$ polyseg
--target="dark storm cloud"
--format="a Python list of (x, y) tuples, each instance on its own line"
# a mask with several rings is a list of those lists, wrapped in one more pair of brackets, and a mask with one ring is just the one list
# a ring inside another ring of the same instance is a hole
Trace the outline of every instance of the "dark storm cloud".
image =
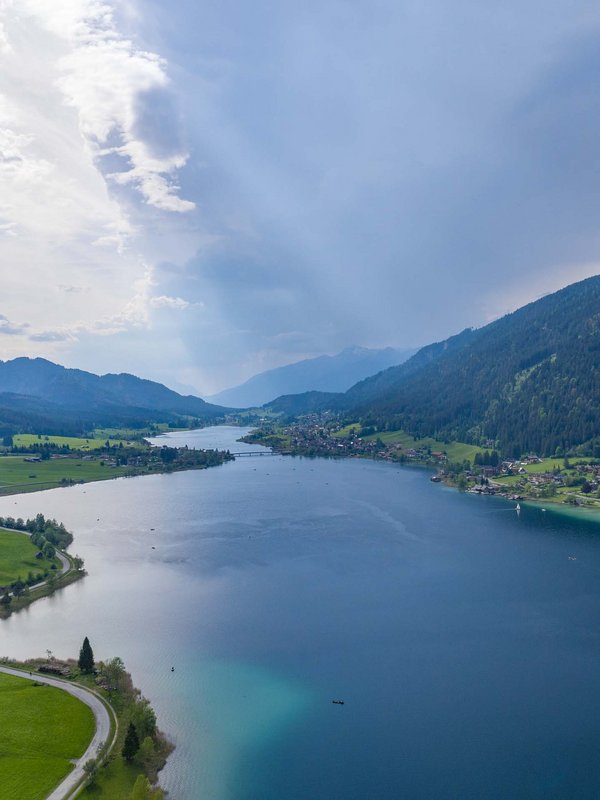
[(491, 314), (528, 301), (537, 290), (552, 290), (595, 270), (599, 243), (598, 165), (600, 161), (600, 55), (597, 14), (583, 3), (529, 1), (489, 7), (474, 3), (316, 2), (290, 5), (261, 0), (249, 7), (231, 0), (222, 4), (203, 2), (187, 5), (188, 26), (171, 30), (170, 55), (189, 69), (179, 82), (193, 158), (181, 188), (198, 203), (200, 226), (215, 238), (182, 268), (158, 270), (159, 292), (203, 303), (202, 311), (188, 316), (182, 333), (200, 364), (210, 360), (217, 340), (227, 357), (249, 365), (267, 351), (280, 360), (300, 352), (333, 351), (349, 344), (415, 346), (486, 321)]

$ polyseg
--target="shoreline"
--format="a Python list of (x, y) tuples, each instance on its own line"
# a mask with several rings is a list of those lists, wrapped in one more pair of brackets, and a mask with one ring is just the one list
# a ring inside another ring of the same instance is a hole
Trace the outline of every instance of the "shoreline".
[[(341, 444), (339, 435), (331, 434), (325, 437), (324, 445), (313, 432), (312, 439), (308, 445), (296, 438), (291, 442), (294, 432), (293, 425), (290, 429), (266, 428), (256, 427), (238, 441), (288, 450), (281, 454), (311, 458), (342, 459), (352, 458), (391, 463), (401, 466), (413, 466), (432, 471), (431, 481), (467, 493), (499, 497), (510, 502), (523, 502), (536, 506), (569, 512), (600, 515), (600, 489), (597, 495), (578, 492), (574, 483), (559, 484), (563, 486), (573, 487), (575, 491), (565, 492), (555, 491), (547, 496), (529, 493), (517, 484), (513, 485), (495, 479), (497, 473), (487, 476), (484, 470), (489, 462), (472, 463), (470, 457), (461, 462), (450, 460), (446, 451), (433, 452), (429, 446), (416, 449), (419, 440), (415, 440), (415, 447), (406, 451), (382, 442), (373, 441), (376, 434)], [(547, 470), (555, 469), (555, 457), (538, 458), (536, 462), (525, 460), (524, 464), (550, 462)], [(475, 446), (457, 442), (446, 443), (449, 452), (458, 447), (475, 449)], [(578, 467), (577, 456), (571, 456), (574, 463), (570, 466), (566, 464), (564, 469), (574, 471)], [(538, 471), (525, 469), (524, 476), (535, 478)], [(479, 466), (482, 473), (478, 476), (473, 474)], [(333, 441), (337, 441), (336, 450), (332, 449)], [(310, 425), (302, 433), (311, 432)], [(322, 432), (324, 428), (317, 425), (317, 430)], [(600, 521), (599, 516), (592, 521)]]
[[(435, 471), (431, 464), (421, 463), (412, 461), (407, 463), (401, 464), (396, 463), (398, 462), (387, 462), (390, 463), (395, 463), (400, 466), (407, 466), (413, 469), (417, 468), (422, 475), (422, 477), (418, 476), (415, 477), (415, 483), (421, 484), (423, 480), (427, 480), (431, 474), (435, 474)], [(383, 461), (383, 459), (370, 458), (368, 459), (374, 463), (378, 461)], [(58, 496), (58, 505), (62, 505), (63, 501), (62, 496)], [(194, 482), (198, 481), (202, 482), (203, 479), (199, 475), (198, 478), (193, 477)], [(446, 485), (450, 488), (459, 488), (453, 485), (448, 482), (444, 485)], [(130, 489), (127, 487), (123, 487), (126, 493), (125, 500)], [(95, 495), (104, 491), (100, 489), (93, 494)], [(227, 481), (227, 476), (225, 473), (222, 477)], [(88, 505), (86, 503), (82, 503), (82, 506)], [(169, 761), (168, 764), (170, 765), (174, 762)], [(30, 502), (36, 502), (33, 498)], [(241, 472), (240, 471), (239, 465), (237, 472)], [(177, 759), (177, 754), (174, 758)], [(242, 469), (244, 466), (242, 463)], [(507, 499), (506, 497), (502, 499)], [(167, 780), (167, 777), (164, 778)], [(360, 465), (356, 465), (357, 467)], [(267, 471), (269, 471), (268, 469), (267, 467)], [(95, 514), (94, 517), (95, 520)], [(179, 479), (182, 480), (184, 479)], [(393, 480), (392, 483), (393, 485)], [(502, 495), (497, 495), (500, 496)], [(490, 504), (485, 504), (488, 505)]]
[[(28, 591), (16, 596), (13, 591), (5, 593), (11, 598), (10, 603), (0, 605), (0, 620), (9, 618), (12, 613), (25, 609), (38, 600), (52, 595), (58, 590), (66, 587), (85, 577), (87, 574), (82, 563), (80, 568), (75, 564), (75, 558), (63, 550), (55, 548), (56, 556), (61, 562), (61, 571), (57, 573), (51, 572), (43, 581), (27, 586)], [(19, 534), (31, 538), (31, 532), (15, 528), (1, 527), (0, 532)]]
[[(65, 661), (55, 659), (49, 650), (47, 659), (32, 658), (21, 662), (5, 655), (0, 657), (0, 672), (64, 689), (92, 708), (96, 722), (96, 731), (84, 754), (74, 762), (75, 766), (45, 798), (45, 800), (69, 800), (73, 797), (101, 796), (111, 800), (115, 764), (126, 764), (130, 776), (134, 766), (135, 781), (147, 782), (156, 797), (163, 797), (163, 790), (158, 784), (158, 776), (175, 747), (171, 740), (157, 727), (155, 712), (139, 690), (134, 685), (120, 658), (114, 658), (107, 663), (99, 662), (89, 674), (84, 674), (73, 659)], [(80, 556), (73, 556), (55, 546), (54, 551), (62, 570), (50, 571), (43, 581), (28, 586), (18, 577), (6, 586), (5, 596), (9, 600), (0, 604), (0, 625), (15, 612), (28, 608), (38, 600), (51, 595), (86, 576)], [(125, 760), (121, 749), (124, 735), (119, 726), (119, 718), (125, 724), (130, 721), (130, 716), (140, 704), (153, 721), (144, 738), (140, 735), (138, 746), (139, 754)], [(19, 518), (19, 527), (2, 526), (0, 532), (32, 538), (35, 534), (23, 527), (25, 523)], [(11, 589), (17, 581), (25, 588), (17, 594)], [(105, 707), (103, 724), (99, 722), (100, 706)], [(72, 543), (73, 537), (60, 523), (60, 528), (68, 534)], [(119, 743), (118, 753), (113, 752), (118, 739)], [(117, 783), (122, 784), (123, 777), (119, 774)], [(117, 669), (117, 678), (109, 678)], [(112, 663), (118, 665), (108, 673)], [(106, 720), (110, 715), (110, 724), (107, 729)], [(53, 678), (48, 678), (44, 673), (51, 673)], [(134, 786), (132, 781), (129, 789), (133, 792)], [(85, 697), (95, 698), (89, 703)], [(84, 684), (93, 680), (93, 686)], [(108, 784), (107, 792), (101, 787)]]
[[(507, 492), (482, 492), (474, 491), (476, 484), (466, 488), (462, 488), (453, 480), (446, 475), (440, 475), (439, 464), (435, 464), (430, 461), (415, 459), (403, 461), (381, 457), (376, 454), (365, 453), (333, 454), (327, 453), (321, 454), (298, 451), (290, 453), (282, 453), (283, 456), (313, 459), (322, 458), (328, 460), (368, 460), (374, 463), (386, 463), (403, 468), (418, 468), (432, 473), (429, 480), (433, 482), (466, 494), (497, 498), (509, 503), (517, 502), (525, 503), (543, 510), (551, 510), (566, 514), (581, 515), (597, 515), (589, 521), (600, 522), (600, 505), (587, 505), (583, 502), (579, 503), (568, 503), (555, 497), (541, 498), (518, 492), (511, 494), (507, 485)], [(501, 487), (506, 485), (494, 483), (494, 487)]]
[[(75, 766), (54, 788), (44, 800), (69, 800), (74, 797), (102, 797), (111, 800), (113, 796), (112, 782), (115, 765), (124, 761), (122, 750), (127, 727), (136, 709), (144, 708), (142, 722), (138, 714), (138, 724), (147, 726), (146, 734), (153, 742), (151, 757), (146, 756), (148, 749), (146, 739), (146, 753), (142, 757), (143, 745), (141, 737), (133, 759), (126, 762), (132, 769), (129, 774), (130, 792), (140, 776), (147, 780), (157, 797), (163, 796), (158, 777), (175, 747), (165, 734), (158, 728), (153, 708), (134, 685), (132, 678), (119, 658), (99, 661), (90, 673), (83, 673), (74, 659), (36, 658), (20, 661), (5, 657), (0, 658), (0, 672), (31, 681), (35, 684), (43, 683), (65, 691), (79, 699), (91, 708), (96, 722), (96, 730), (84, 753), (74, 761)], [(109, 668), (118, 661), (117, 673), (109, 679)], [(117, 788), (123, 789), (122, 778)]]
[(3, 481), (0, 485), (0, 497), (6, 497), (126, 477), (139, 477), (220, 466), (235, 458), (226, 450), (201, 448), (169, 447), (167, 435), (164, 442), (153, 444), (147, 440), (142, 443), (116, 446), (111, 446), (108, 439), (105, 444), (89, 449), (79, 447), (69, 448), (68, 443), (61, 445), (67, 450), (60, 450), (54, 441), (50, 445), (55, 448), (50, 454), (42, 448), (32, 449), (14, 449), (9, 452), (3, 451), (0, 457), (0, 467), (3, 471)]
[(0, 498), (9, 497), (33, 493), (58, 489), (67, 489), (93, 483), (132, 478), (141, 478), (155, 475), (172, 474), (176, 472), (197, 471), (209, 469), (213, 466), (221, 466), (229, 460), (235, 460), (233, 456), (222, 464), (212, 465), (191, 465), (173, 469), (156, 470), (148, 471), (132, 471), (124, 474), (104, 476), (95, 478), (76, 480), (63, 484), (55, 482), (45, 482), (14, 484), (7, 491), (5, 486), (0, 488)]

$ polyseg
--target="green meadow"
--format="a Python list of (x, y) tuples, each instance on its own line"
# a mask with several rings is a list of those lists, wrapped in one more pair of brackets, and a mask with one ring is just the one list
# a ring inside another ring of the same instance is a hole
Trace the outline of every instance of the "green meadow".
[[(529, 474), (534, 475), (542, 473), (552, 472), (558, 467), (564, 474), (571, 475), (575, 474), (574, 467), (578, 464), (583, 463), (587, 463), (589, 459), (578, 457), (570, 460), (571, 466), (568, 470), (564, 468), (564, 458), (549, 458), (543, 459), (540, 463), (526, 464), (521, 467), (526, 471), (523, 473), (506, 476), (501, 476), (495, 479), (498, 483), (502, 483), (508, 485), (514, 485), (526, 479)], [(573, 488), (568, 489), (558, 489), (558, 494), (564, 493), (568, 491), (573, 493)]]
[(352, 423), (345, 426), (338, 431), (332, 433), (333, 437), (338, 438), (343, 438), (348, 436), (352, 433), (360, 433), (361, 427), (360, 423)]
[(0, 800), (43, 800), (49, 793), (72, 769), (71, 760), (81, 757), (92, 737), (95, 727), (92, 711), (83, 703), (65, 692), (56, 688), (40, 685), (26, 679), (0, 674)]
[[(476, 454), (484, 451), (481, 447), (460, 442), (452, 442), (446, 443), (427, 436), (417, 440), (410, 434), (398, 429), (398, 431), (386, 431), (363, 437), (364, 441), (373, 441), (380, 439), (386, 445), (399, 444), (404, 450), (413, 449), (429, 448), (434, 452), (446, 452), (449, 461), (460, 462), (467, 460), (473, 462)], [(360, 426), (355, 423), (347, 426), (335, 434), (338, 437), (346, 435), (353, 429), (360, 430)]]
[(132, 473), (131, 467), (111, 467), (99, 460), (91, 460), (87, 461), (79, 458), (70, 458), (54, 459), (32, 463), (25, 461), (25, 456), (1, 456), (0, 461), (0, 496), (4, 495), (55, 488), (70, 481), (85, 482), (109, 479)]
[(107, 439), (114, 440), (130, 441), (133, 445), (142, 438), (150, 438), (163, 433), (189, 429), (184, 426), (180, 427), (172, 427), (167, 423), (154, 423), (152, 427), (140, 428), (98, 428), (94, 430), (94, 438), (100, 439), (103, 443)]
[[(87, 438), (63, 436), (28, 434), (17, 434), (13, 436), (13, 444), (17, 447), (39, 446), (46, 444), (54, 444), (58, 446), (63, 446), (67, 445), (74, 450), (92, 450), (104, 447), (108, 437), (102, 438)], [(111, 447), (117, 446), (121, 443), (125, 446), (134, 446), (136, 443), (125, 438), (110, 440)]]
[(54, 564), (58, 567), (60, 563), (59, 559), (48, 560), (35, 558), (38, 548), (33, 544), (28, 536), (17, 532), (0, 528), (0, 586), (5, 586), (18, 578), (25, 579), (30, 571), (36, 574), (50, 568)]
[(99, 771), (92, 785), (85, 788), (80, 795), (81, 800), (86, 798), (100, 800), (130, 800), (135, 781), (142, 771), (138, 764), (128, 763), (120, 756), (111, 760), (105, 768)]

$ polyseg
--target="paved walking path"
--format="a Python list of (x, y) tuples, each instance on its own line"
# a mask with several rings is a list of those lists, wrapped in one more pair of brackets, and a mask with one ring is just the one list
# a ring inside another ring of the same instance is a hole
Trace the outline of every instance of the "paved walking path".
[(88, 747), (81, 757), (75, 763), (74, 768), (64, 780), (48, 795), (47, 800), (66, 800), (84, 776), (83, 765), (90, 759), (96, 757), (98, 748), (108, 740), (110, 733), (111, 717), (104, 703), (92, 692), (84, 687), (37, 673), (31, 674), (26, 671), (9, 667), (0, 666), (0, 672), (18, 677), (22, 677), (42, 683), (64, 690), (83, 702), (92, 710), (96, 723), (96, 732)]

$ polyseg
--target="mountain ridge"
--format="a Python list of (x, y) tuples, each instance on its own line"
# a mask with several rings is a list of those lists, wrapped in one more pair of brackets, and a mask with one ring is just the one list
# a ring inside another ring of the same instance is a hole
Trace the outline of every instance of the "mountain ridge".
[(0, 429), (5, 430), (14, 426), (19, 419), (22, 426), (43, 424), (71, 429), (95, 424), (106, 425), (113, 420), (117, 424), (143, 423), (147, 420), (161, 416), (167, 421), (175, 421), (177, 417), (190, 416), (202, 421), (209, 421), (223, 416), (229, 409), (207, 403), (199, 397), (181, 395), (156, 382), (143, 379), (127, 373), (111, 373), (101, 376), (82, 370), (68, 368), (42, 358), (19, 357), (8, 361), (0, 361)]
[(333, 356), (325, 355), (299, 361), (259, 373), (241, 384), (208, 397), (209, 401), (236, 407), (256, 407), (261, 406), (282, 395), (298, 394), (307, 391), (334, 392), (343, 392), (361, 379), (374, 374), (387, 367), (402, 363), (414, 353), (414, 349), (402, 349), (392, 348), (372, 349), (354, 346), (346, 348)]

